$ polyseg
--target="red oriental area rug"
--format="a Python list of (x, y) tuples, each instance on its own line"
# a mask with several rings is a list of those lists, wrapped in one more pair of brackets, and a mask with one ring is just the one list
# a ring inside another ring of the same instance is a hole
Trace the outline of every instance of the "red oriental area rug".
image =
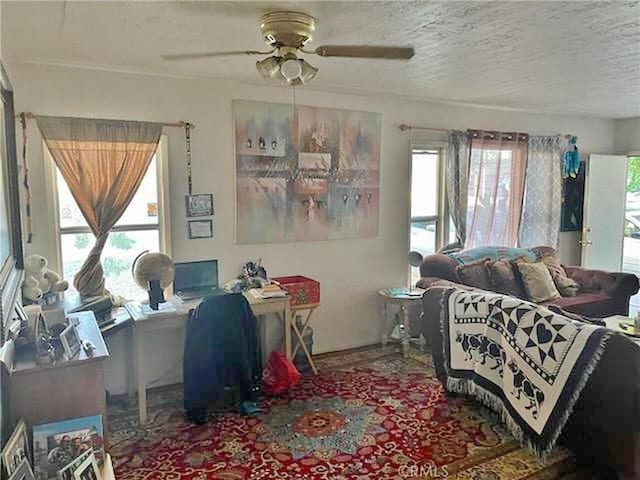
[(309, 376), (287, 396), (261, 401), (264, 413), (252, 418), (232, 413), (213, 414), (205, 425), (199, 426), (186, 422), (183, 414), (180, 387), (160, 389), (150, 393), (148, 423), (142, 428), (138, 426), (135, 406), (111, 409), (109, 415), (110, 445), (118, 480), (192, 479), (373, 480), (447, 478), (477, 480), (537, 480), (561, 478), (574, 472), (575, 466), (567, 450), (557, 449), (541, 464), (517, 444), (491, 414), (471, 402), (448, 395), (435, 377), (429, 355), (414, 353), (406, 360), (395, 351), (376, 348), (328, 355), (319, 359), (320, 375)]

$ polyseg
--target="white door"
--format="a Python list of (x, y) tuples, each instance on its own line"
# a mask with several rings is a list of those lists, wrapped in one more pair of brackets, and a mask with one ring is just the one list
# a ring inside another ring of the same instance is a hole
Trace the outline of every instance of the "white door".
[(582, 266), (591, 269), (599, 269), (607, 271), (620, 271), (622, 267), (623, 236), (626, 190), (627, 157), (616, 155), (590, 155), (586, 168), (584, 212), (582, 238), (579, 243), (582, 249)]

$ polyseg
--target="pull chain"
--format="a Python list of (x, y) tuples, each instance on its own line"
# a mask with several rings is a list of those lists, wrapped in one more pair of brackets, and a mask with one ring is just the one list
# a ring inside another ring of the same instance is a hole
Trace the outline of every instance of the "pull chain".
[(192, 195), (192, 173), (191, 150), (191, 124), (187, 122), (185, 125), (185, 133), (186, 151), (187, 167), (188, 189), (188, 195)]

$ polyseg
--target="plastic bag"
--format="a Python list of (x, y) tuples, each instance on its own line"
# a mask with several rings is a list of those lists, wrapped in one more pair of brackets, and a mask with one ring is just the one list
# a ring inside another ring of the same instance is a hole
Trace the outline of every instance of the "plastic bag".
[(293, 363), (282, 353), (278, 351), (273, 351), (270, 355), (264, 368), (262, 377), (263, 391), (268, 395), (274, 396), (283, 394), (300, 381), (301, 375)]

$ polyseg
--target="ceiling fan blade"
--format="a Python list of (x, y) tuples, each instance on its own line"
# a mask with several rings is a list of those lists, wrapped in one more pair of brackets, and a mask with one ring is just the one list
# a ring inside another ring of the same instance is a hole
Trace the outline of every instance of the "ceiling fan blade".
[(373, 46), (354, 46), (336, 45), (334, 46), (321, 46), (315, 49), (315, 53), (324, 57), (343, 57), (366, 58), (395, 59), (409, 59), (413, 57), (415, 53), (413, 47), (395, 47)]
[(192, 59), (211, 58), (227, 56), (244, 55), (267, 55), (274, 52), (275, 50), (265, 52), (259, 51), (238, 51), (216, 52), (185, 53), (183, 54), (164, 54), (160, 57), (165, 60), (187, 60)]

